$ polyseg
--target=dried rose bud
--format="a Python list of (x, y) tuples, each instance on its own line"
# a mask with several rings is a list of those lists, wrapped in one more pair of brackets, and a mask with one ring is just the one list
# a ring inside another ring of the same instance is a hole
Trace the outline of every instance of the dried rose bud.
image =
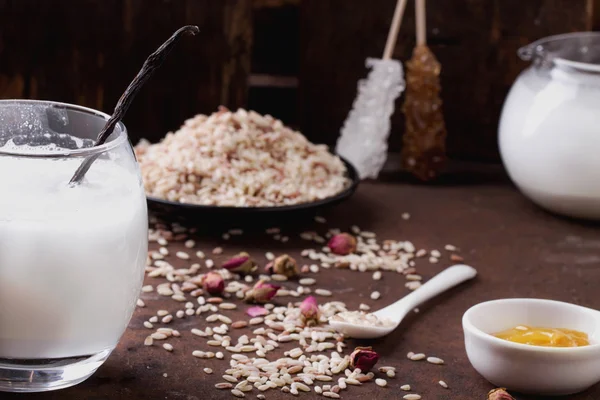
[(246, 312), (250, 317), (255, 317), (264, 316), (268, 314), (269, 312), (267, 309), (261, 306), (254, 306), (247, 309)]
[(266, 303), (272, 299), (280, 288), (280, 286), (276, 285), (260, 280), (255, 284), (253, 288), (247, 291), (244, 300), (248, 302), (261, 303)]
[(204, 276), (202, 284), (205, 291), (212, 295), (220, 295), (223, 293), (225, 285), (224, 281), (222, 277), (219, 273), (215, 272), (210, 272)]
[(355, 237), (347, 233), (335, 234), (329, 241), (328, 244), (329, 249), (334, 253), (338, 255), (347, 255), (356, 251), (357, 242)]
[(320, 312), (316, 298), (312, 296), (308, 296), (300, 305), (300, 309), (302, 314), (302, 318), (306, 326), (318, 325), (320, 316)]
[(372, 347), (356, 347), (350, 357), (350, 363), (353, 368), (358, 368), (364, 373), (368, 372), (377, 362), (379, 358), (379, 356), (376, 352), (372, 350)]
[(488, 400), (516, 400), (503, 388), (492, 389), (488, 394)]
[(288, 255), (284, 254), (276, 258), (265, 267), (266, 272), (270, 274), (279, 274), (287, 276), (289, 278), (295, 277), (299, 275), (299, 269), (296, 260)]
[(255, 262), (250, 257), (248, 253), (243, 252), (231, 258), (222, 264), (222, 268), (226, 269), (231, 272), (243, 274), (249, 274), (256, 270), (257, 266)]

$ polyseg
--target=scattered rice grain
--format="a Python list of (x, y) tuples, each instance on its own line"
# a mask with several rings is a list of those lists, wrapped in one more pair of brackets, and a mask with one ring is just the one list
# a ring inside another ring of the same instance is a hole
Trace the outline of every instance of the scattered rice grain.
[(299, 280), (299, 284), (304, 286), (308, 286), (312, 285), (316, 283), (316, 280), (312, 278), (304, 278)]
[(234, 386), (230, 383), (226, 382), (223, 382), (215, 384), (215, 388), (220, 389), (229, 389), (233, 387)]
[(426, 358), (426, 355), (422, 353), (416, 353), (418, 354), (413, 354), (410, 358), (410, 360), (414, 361), (418, 361), (422, 360)]
[(332, 296), (332, 292), (328, 290), (320, 288), (316, 289), (315, 289), (314, 293), (321, 296), (327, 297)]
[(153, 291), (154, 289), (155, 288), (151, 285), (146, 285), (144, 286), (143, 286), (141, 291), (145, 293), (148, 293)]
[(444, 364), (444, 360), (440, 358), (436, 357), (427, 357), (427, 362), (438, 365), (440, 365)]

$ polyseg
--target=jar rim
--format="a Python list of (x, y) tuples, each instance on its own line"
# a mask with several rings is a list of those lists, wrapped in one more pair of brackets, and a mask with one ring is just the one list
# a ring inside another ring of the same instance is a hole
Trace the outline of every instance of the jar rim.
[(591, 72), (600, 72), (600, 32), (576, 32), (549, 36), (540, 39), (518, 49), (518, 54), (520, 58), (526, 61), (532, 61), (546, 65), (551, 64)]
[[(0, 156), (8, 156), (30, 158), (54, 158), (85, 157), (105, 153), (119, 146), (123, 143), (128, 140), (127, 130), (125, 126), (122, 122), (118, 122), (112, 134), (113, 139), (109, 139), (102, 145), (77, 149), (61, 149), (57, 151), (27, 151), (11, 150), (0, 148)], [(46, 100), (12, 99), (2, 99), (0, 102), (0, 107), (13, 104), (16, 105), (32, 105), (52, 107), (64, 110), (71, 110), (76, 111), (108, 121), (110, 119), (110, 115), (100, 111), (90, 108), (73, 104)]]

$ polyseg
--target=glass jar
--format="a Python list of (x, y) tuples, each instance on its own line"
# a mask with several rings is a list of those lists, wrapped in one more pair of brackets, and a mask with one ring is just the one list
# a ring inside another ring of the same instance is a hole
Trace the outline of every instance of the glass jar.
[(545, 38), (519, 49), (518, 55), (525, 60), (532, 61), (532, 65), (519, 75), (505, 101), (499, 125), (499, 143), (502, 159), (511, 178), (524, 194), (541, 206), (554, 212), (580, 218), (600, 219), (600, 104), (600, 33), (586, 32), (566, 34)]
[[(147, 208), (140, 174), (124, 124), (119, 124), (106, 143), (97, 147), (91, 147), (109, 116), (87, 108), (54, 102), (15, 100), (0, 101), (0, 181), (2, 188), (0, 199), (0, 390), (20, 392), (46, 391), (71, 386), (89, 377), (108, 357), (128, 325), (141, 289), (147, 252)], [(80, 185), (69, 185), (70, 178), (84, 159), (91, 156), (97, 157)]]

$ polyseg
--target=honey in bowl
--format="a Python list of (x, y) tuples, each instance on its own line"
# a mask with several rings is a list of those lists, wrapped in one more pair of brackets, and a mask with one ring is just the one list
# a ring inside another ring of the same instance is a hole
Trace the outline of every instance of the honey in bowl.
[(520, 325), (514, 328), (493, 334), (493, 336), (512, 342), (536, 346), (555, 347), (575, 347), (586, 346), (590, 344), (587, 333), (563, 328), (552, 328), (532, 327)]

